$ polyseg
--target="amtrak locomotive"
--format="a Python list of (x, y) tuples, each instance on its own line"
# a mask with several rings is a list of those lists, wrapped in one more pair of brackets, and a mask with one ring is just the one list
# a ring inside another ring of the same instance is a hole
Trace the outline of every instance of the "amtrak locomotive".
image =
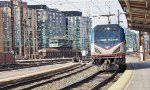
[(91, 35), (91, 55), (93, 62), (94, 63), (100, 65), (106, 65), (108, 66), (112, 64), (116, 64), (120, 66), (121, 68), (124, 64), (125, 66), (125, 52), (126, 54), (125, 45), (125, 36), (124, 29), (118, 25), (116, 24), (108, 24), (106, 25), (98, 25), (94, 27), (96, 28), (93, 28)]

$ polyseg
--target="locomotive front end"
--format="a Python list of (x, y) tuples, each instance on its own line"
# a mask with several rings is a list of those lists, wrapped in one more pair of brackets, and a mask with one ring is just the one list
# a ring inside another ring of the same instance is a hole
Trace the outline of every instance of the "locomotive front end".
[(108, 25), (98, 25), (92, 30), (91, 37), (91, 54), (93, 62), (93, 63), (101, 65), (105, 63), (108, 63), (109, 65), (114, 63), (115, 64), (121, 65), (125, 63), (125, 36), (123, 28), (122, 28), (119, 26), (115, 24), (112, 24)]

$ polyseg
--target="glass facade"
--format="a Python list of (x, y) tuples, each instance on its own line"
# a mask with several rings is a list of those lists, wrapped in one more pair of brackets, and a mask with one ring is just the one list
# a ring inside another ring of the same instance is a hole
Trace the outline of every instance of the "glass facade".
[(11, 36), (10, 25), (11, 25), (9, 21), (10, 21), (10, 8), (8, 7), (10, 3), (7, 1), (0, 1), (1, 5), (0, 3), (0, 7), (2, 11), (2, 13), (1, 11), (2, 17), (1, 22), (3, 23), (1, 27), (2, 31), (2, 36), (1, 34), (2, 38), (2, 43), (3, 45), (2, 46), (4, 51), (6, 52), (11, 50)]
[(37, 11), (33, 9), (27, 9), (27, 13), (26, 24), (27, 25), (25, 29), (25, 31), (26, 35), (25, 33), (26, 39), (25, 37), (26, 41), (26, 44), (25, 49), (26, 47), (25, 53), (27, 58), (36, 58), (38, 48), (37, 37), (38, 33), (37, 35)]
[(14, 6), (14, 23), (15, 37), (15, 50), (16, 58), (20, 59), (24, 55), (23, 51), (24, 53), (24, 40), (25, 42), (24, 37), (25, 37), (24, 34), (24, 30), (25, 24), (24, 26), (24, 21), (27, 15), (26, 12), (27, 7), (27, 3), (25, 2), (20, 1), (18, 0), (19, 1), (14, 1), (14, 4), (18, 6)]
[(68, 38), (68, 39), (73, 41), (73, 48), (83, 50), (89, 50), (90, 43), (89, 40), (89, 35), (91, 28), (91, 18), (87, 17), (79, 16), (69, 16), (71, 17), (67, 17), (68, 27), (67, 25), (68, 31), (67, 30)]
[[(61, 46), (63, 46), (62, 43), (66, 44), (69, 41), (74, 45), (74, 48), (81, 49), (87, 48), (88, 41), (89, 39), (88, 35), (91, 28), (91, 19), (86, 17), (76, 16), (78, 17), (68, 17), (66, 20), (65, 14), (56, 9), (51, 9), (46, 7), (45, 9), (36, 9), (36, 6), (35, 8), (37, 15), (30, 10), (28, 11), (27, 7), (27, 3), (21, 2), (18, 0), (18, 2), (14, 0), (14, 4), (16, 4), (16, 6), (14, 6), (14, 19), (15, 47), (15, 54), (19, 56), (23, 56), (25, 54), (23, 53), (25, 50), (25, 46), (29, 45), (32, 48), (37, 46), (39, 48), (37, 49), (46, 48), (52, 47), (50, 45), (51, 41), (54, 37), (58, 38), (58, 40)], [(7, 4), (3, 4), (3, 11), (2, 15), (3, 25), (3, 37), (2, 35), (3, 41), (3, 46), (6, 52), (7, 51), (12, 50), (11, 48), (12, 44), (11, 33), (11, 9), (8, 7), (10, 3), (8, 0)], [(64, 42), (59, 41), (61, 37), (64, 37)], [(68, 18), (68, 26), (65, 24), (67, 24), (66, 21)], [(66, 37), (69, 39), (66, 42)], [(67, 30), (66, 31), (66, 26), (69, 29)], [(32, 30), (37, 30), (35, 32)], [(37, 42), (38, 43), (33, 43), (33, 42)], [(27, 40), (27, 36), (29, 36), (28, 38)], [(27, 19), (30, 18), (32, 19)]]
[(39, 48), (46, 48), (50, 47), (49, 42), (50, 44), (50, 39), (54, 37), (60, 37), (65, 35), (66, 27), (66, 23), (62, 23), (67, 21), (65, 21), (65, 17), (64, 14), (57, 10), (53, 9), (47, 9), (45, 10), (39, 10), (38, 13), (38, 40), (39, 40), (38, 42)]

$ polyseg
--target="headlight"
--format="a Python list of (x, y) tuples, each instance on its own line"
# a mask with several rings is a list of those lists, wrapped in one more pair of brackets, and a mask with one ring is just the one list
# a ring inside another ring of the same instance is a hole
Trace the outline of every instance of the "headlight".
[(101, 54), (101, 51), (96, 48), (95, 47), (95, 52)]
[(116, 53), (120, 51), (120, 47), (119, 47), (113, 52)]

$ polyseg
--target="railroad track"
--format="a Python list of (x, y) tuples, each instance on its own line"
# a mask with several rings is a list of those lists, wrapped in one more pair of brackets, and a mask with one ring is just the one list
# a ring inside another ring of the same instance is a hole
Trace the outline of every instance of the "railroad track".
[(91, 67), (91, 65), (87, 67), (86, 68), (75, 71), (74, 71), (71, 73), (64, 76), (63, 75), (61, 79), (58, 79), (52, 82), (51, 81), (45, 84), (46, 85), (41, 85), (35, 88), (36, 87), (32, 88), (27, 88), (25, 89), (39, 90), (58, 90), (66, 85), (68, 85), (68, 84), (77, 80), (80, 78), (82, 78), (90, 75), (91, 74), (96, 72), (97, 71), (95, 66), (92, 65)]
[(34, 79), (26, 81), (20, 82), (14, 84), (10, 84), (2, 87), (0, 87), (0, 89), (6, 90), (10, 89), (17, 90), (28, 90), (38, 87), (42, 85), (46, 85), (45, 84), (59, 80), (65, 77), (69, 77), (69, 76), (82, 71), (91, 67), (92, 66), (86, 66), (86, 64), (82, 64), (84, 65), (80, 65), (76, 67), (68, 69), (69, 70), (66, 70), (52, 74), (41, 77)]
[(114, 78), (115, 78), (116, 74), (117, 76), (118, 71), (114, 71), (110, 73), (111, 72), (105, 71), (99, 71), (89, 76), (79, 80), (76, 82), (70, 84), (60, 89), (61, 90), (100, 90), (100, 88), (109, 82)]
[(68, 90), (72, 89), (79, 90), (96, 90), (100, 88), (107, 83), (117, 75), (118, 71), (111, 72), (105, 71), (97, 71), (97, 67), (92, 65), (87, 65), (83, 64), (73, 68), (56, 73), (48, 75), (34, 79), (22, 82), (19, 82), (15, 84), (8, 85), (6, 86), (0, 87), (0, 89), (5, 90), (11, 89), (16, 90), (32, 90), (59, 90), (57, 89), (64, 90)]
[(7, 71), (20, 69), (27, 68), (36, 67), (48, 65), (59, 64), (67, 63), (67, 61), (63, 60), (65, 61), (60, 61), (56, 60), (56, 62), (54, 59), (53, 61), (49, 61), (42, 63), (44, 62), (40, 62), (36, 63), (38, 62), (34, 63), (34, 61), (30, 63), (23, 63), (19, 64), (7, 65), (0, 66), (0, 72), (3, 71)]

